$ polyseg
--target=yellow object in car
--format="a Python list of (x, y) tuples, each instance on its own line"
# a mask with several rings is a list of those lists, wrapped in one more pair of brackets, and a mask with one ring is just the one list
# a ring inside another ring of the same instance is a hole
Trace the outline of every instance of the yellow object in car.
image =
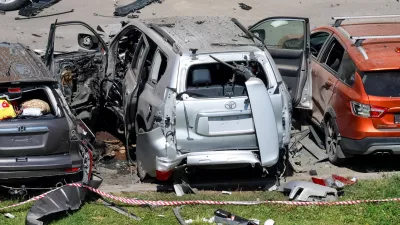
[(0, 120), (8, 119), (17, 117), (15, 112), (12, 104), (6, 99), (0, 99)]

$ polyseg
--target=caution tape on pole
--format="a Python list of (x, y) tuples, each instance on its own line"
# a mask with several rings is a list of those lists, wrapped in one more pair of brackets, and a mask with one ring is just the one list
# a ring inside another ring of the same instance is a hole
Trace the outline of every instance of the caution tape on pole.
[[(259, 205), (263, 204), (280, 205), (307, 206), (328, 206), (349, 205), (353, 205), (365, 203), (373, 203), (396, 202), (400, 202), (400, 198), (392, 198), (376, 200), (350, 200), (346, 201), (326, 202), (311, 202), (289, 201), (274, 201), (270, 200), (264, 201), (220, 201), (198, 200), (174, 201), (162, 201), (142, 200), (122, 197), (116, 196), (109, 194), (97, 189), (78, 183), (67, 184), (67, 186), (83, 187), (87, 189), (104, 197), (123, 203), (128, 205), (141, 206), (145, 205), (158, 206), (170, 206), (193, 205)], [(34, 201), (38, 200), (44, 197), (48, 194), (59, 189), (58, 188), (34, 197), (26, 201), (7, 206), (0, 208), (0, 211), (11, 208), (20, 206), (28, 203)]]

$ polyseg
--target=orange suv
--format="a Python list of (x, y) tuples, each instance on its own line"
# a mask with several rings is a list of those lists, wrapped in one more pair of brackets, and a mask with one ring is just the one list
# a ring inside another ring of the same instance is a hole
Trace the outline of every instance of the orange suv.
[(392, 16), (365, 16), (363, 17), (336, 17), (333, 26), (318, 27), (311, 32), (310, 43), (310, 49), (312, 56), (312, 80), (313, 100), (312, 121), (320, 126), (325, 134), (325, 145), (329, 159), (332, 163), (337, 164), (356, 154), (400, 154), (400, 23), (391, 22), (344, 24), (342, 22), (349, 19), (365, 19), (394, 17)]

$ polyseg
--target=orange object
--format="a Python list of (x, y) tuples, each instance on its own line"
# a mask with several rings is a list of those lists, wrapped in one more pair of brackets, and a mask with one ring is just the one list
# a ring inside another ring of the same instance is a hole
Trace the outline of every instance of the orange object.
[(338, 162), (338, 158), (349, 157), (355, 154), (400, 154), (400, 46), (400, 22), (394, 22), (363, 23), (318, 27), (311, 32), (312, 74), (313, 103), (312, 121), (324, 128), (329, 159), (333, 162)]

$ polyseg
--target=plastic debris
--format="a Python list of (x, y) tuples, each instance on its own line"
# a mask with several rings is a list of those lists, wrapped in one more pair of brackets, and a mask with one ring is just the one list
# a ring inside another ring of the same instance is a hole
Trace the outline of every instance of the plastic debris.
[(231, 195), (232, 193), (233, 192), (226, 191), (222, 191), (222, 194)]
[(4, 213), (5, 217), (12, 219), (16, 217), (10, 213), (5, 213), (5, 215)]
[(271, 219), (267, 219), (269, 220), (265, 221), (264, 225), (274, 225), (275, 221)]

